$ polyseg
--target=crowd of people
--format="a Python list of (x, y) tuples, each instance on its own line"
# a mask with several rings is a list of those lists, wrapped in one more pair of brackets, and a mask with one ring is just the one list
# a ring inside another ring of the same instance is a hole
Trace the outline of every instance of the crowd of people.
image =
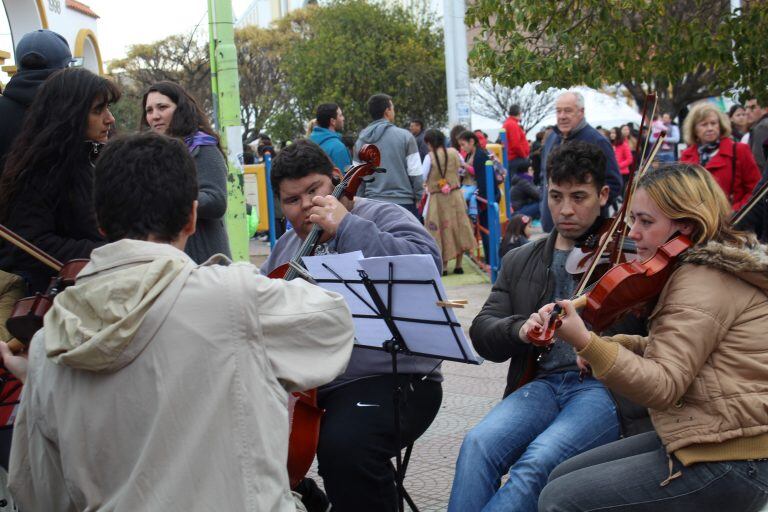
[[(626, 181), (648, 156), (636, 130), (627, 125), (602, 132), (588, 123), (582, 94), (566, 91), (555, 102), (556, 124), (528, 142), (517, 104), (505, 120), (507, 168), (488, 150), (486, 134), (455, 125), (448, 135), (416, 118), (399, 127), (393, 97), (378, 92), (366, 102), (371, 121), (354, 140), (344, 136), (343, 106), (321, 102), (307, 136), (276, 150), (267, 136), (259, 137), (258, 152), (274, 153), (270, 178), (276, 201), (289, 224), (261, 268), (231, 261), (226, 228), (227, 166), (218, 136), (194, 97), (174, 82), (158, 81), (144, 91), (138, 134), (116, 135), (111, 107), (122, 95), (111, 80), (75, 67), (65, 39), (44, 29), (23, 37), (16, 48), (18, 70), (0, 98), (0, 223), (39, 249), (31, 254), (21, 246), (0, 241), (0, 351), (5, 369), (25, 383), (13, 426), (0, 431), (0, 465), (9, 472), (8, 487), (20, 511), (159, 510), (397, 511), (398, 489), (391, 459), (427, 431), (442, 405), (442, 361), (406, 353), (395, 355), (355, 345), (354, 320), (343, 297), (302, 279), (271, 279), (266, 276), (295, 255), (311, 235), (319, 233), (314, 254), (361, 252), (366, 257), (424, 254), (438, 272), (463, 273), (463, 258), (481, 243), (486, 259), (490, 251), (488, 198), (500, 199), (503, 182), (509, 182), (512, 213), (502, 241), (500, 274), (468, 332), (475, 350), (487, 360), (509, 363), (504, 396), (462, 440), (448, 505), (448, 511), (737, 510), (757, 512), (768, 500), (768, 279), (768, 198), (757, 203), (737, 226), (731, 220), (765, 184), (768, 113), (753, 98), (727, 115), (710, 102), (692, 105), (681, 130), (687, 149), (678, 153), (679, 130), (668, 113), (650, 123), (650, 141), (666, 136), (629, 202)], [(647, 262), (670, 242), (686, 245), (656, 295), (598, 333), (577, 312), (579, 272), (569, 263), (622, 205), (637, 262)], [(12, 354), (5, 324), (15, 300), (28, 294), (51, 294), (52, 262), (78, 258), (89, 260), (73, 285), (57, 293), (26, 353)], [(324, 491), (310, 478), (289, 479), (290, 435), (296, 426), (295, 399), (314, 391), (320, 410), (316, 455)], [(385, 172), (363, 182), (354, 198), (332, 194), (365, 144), (377, 145)], [(531, 343), (534, 333), (552, 327), (555, 335), (546, 347)], [(399, 399), (392, 401), (392, 356), (397, 358)], [(532, 240), (532, 227), (539, 219), (545, 235)]]

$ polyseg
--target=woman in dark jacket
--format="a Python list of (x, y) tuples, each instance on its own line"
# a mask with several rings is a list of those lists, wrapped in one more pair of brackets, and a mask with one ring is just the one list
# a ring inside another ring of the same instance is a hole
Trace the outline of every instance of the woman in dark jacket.
[[(92, 249), (104, 243), (98, 231), (92, 197), (94, 160), (113, 127), (114, 119), (108, 107), (121, 96), (117, 86), (110, 81), (82, 68), (68, 68), (53, 74), (40, 88), (26, 116), (20, 133), (13, 144), (0, 179), (0, 222), (34, 245), (63, 263), (76, 258), (89, 258)], [(0, 269), (22, 276), (31, 292), (44, 291), (55, 271), (5, 241), (0, 243)]]
[(140, 123), (143, 128), (181, 139), (185, 142), (196, 164), (199, 188), (196, 233), (188, 240), (185, 251), (196, 263), (202, 263), (212, 256), (219, 253), (231, 256), (224, 218), (227, 205), (227, 166), (219, 144), (219, 138), (195, 100), (177, 83), (162, 81), (151, 86), (143, 96), (142, 109), (144, 113)]

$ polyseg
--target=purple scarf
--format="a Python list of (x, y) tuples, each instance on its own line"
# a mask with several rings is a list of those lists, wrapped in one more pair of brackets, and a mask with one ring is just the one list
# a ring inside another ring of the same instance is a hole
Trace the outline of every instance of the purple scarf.
[(218, 142), (216, 138), (202, 131), (198, 131), (190, 136), (184, 138), (184, 141), (186, 144), (190, 153), (194, 152), (194, 149), (200, 146), (216, 146)]

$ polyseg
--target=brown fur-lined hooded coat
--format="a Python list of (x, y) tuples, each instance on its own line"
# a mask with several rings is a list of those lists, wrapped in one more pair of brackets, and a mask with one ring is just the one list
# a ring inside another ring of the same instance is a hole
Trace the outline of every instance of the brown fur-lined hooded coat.
[[(671, 453), (683, 448), (693, 450), (743, 438), (763, 439), (760, 446), (766, 446), (763, 435), (768, 433), (768, 246), (755, 244), (750, 248), (741, 249), (712, 242), (686, 252), (664, 288), (650, 317), (650, 331), (647, 337), (622, 335), (601, 338), (595, 335), (580, 354), (591, 363), (595, 375), (613, 390), (648, 408), (655, 428), (667, 450)], [(710, 455), (709, 459), (687, 458), (690, 462), (719, 459)]]

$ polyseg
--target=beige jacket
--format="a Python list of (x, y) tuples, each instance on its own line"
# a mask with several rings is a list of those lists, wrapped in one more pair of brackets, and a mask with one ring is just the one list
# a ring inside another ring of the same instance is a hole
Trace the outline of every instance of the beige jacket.
[(634, 401), (650, 408), (651, 419), (668, 452), (674, 452), (684, 464), (709, 460), (739, 460), (768, 457), (768, 248), (763, 246), (742, 250), (715, 243), (689, 250), (683, 257), (683, 263), (671, 276), (650, 317), (650, 332), (648, 337), (622, 335), (604, 338), (593, 335), (589, 344), (579, 353), (591, 363), (596, 376), (612, 389)]
[(14, 432), (10, 466), (10, 488), (15, 501), (24, 512), (87, 511), (294, 511), (286, 468), (288, 431), (287, 392), (312, 388), (332, 380), (345, 369), (353, 344), (352, 318), (342, 297), (301, 281), (269, 280), (248, 264), (196, 266), (184, 253), (166, 244), (124, 240), (94, 250), (91, 261), (78, 278), (78, 284), (59, 295), (31, 344), (28, 376)]

